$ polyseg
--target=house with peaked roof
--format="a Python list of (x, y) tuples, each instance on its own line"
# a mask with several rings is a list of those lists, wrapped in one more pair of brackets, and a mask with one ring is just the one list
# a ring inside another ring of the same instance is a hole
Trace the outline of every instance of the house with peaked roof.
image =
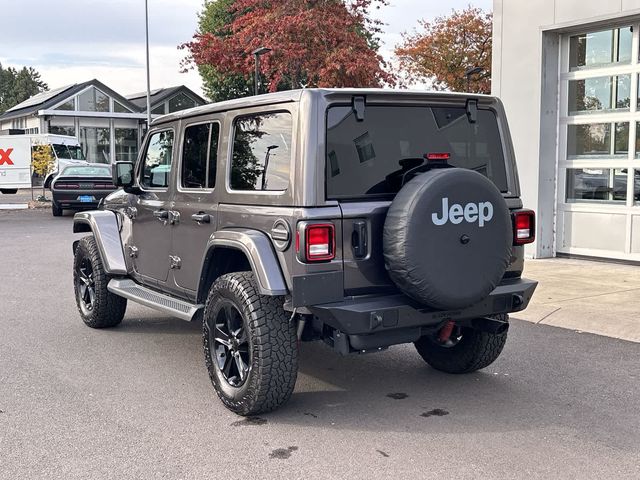
[[(181, 85), (177, 86), (158, 89), (150, 91), (150, 97), (151, 113), (154, 115), (162, 115), (185, 109), (203, 105), (209, 103), (204, 99), (185, 86)], [(125, 96), (131, 102), (138, 106), (142, 111), (146, 112), (146, 91)]]
[[(135, 161), (146, 127), (146, 92), (143, 96), (144, 107), (109, 88), (98, 80), (94, 79), (86, 82), (66, 86), (38, 94), (13, 107), (0, 116), (0, 131), (22, 130), (26, 133), (48, 133), (77, 136), (86, 158), (91, 162), (111, 163), (124, 160)], [(185, 87), (173, 87), (169, 89), (160, 89), (155, 96), (155, 108), (163, 107), (163, 113), (205, 104), (206, 101)], [(152, 110), (152, 117), (160, 116)], [(173, 110), (167, 110), (170, 106)]]

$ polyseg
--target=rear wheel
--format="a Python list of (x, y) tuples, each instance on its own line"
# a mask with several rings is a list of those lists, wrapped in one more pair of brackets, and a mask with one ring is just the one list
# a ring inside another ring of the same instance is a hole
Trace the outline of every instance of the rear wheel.
[[(453, 374), (471, 373), (486, 367), (495, 361), (501, 353), (507, 340), (507, 332), (496, 334), (484, 332), (467, 327), (456, 326), (449, 337), (444, 341), (440, 339), (438, 334), (425, 335), (415, 342), (415, 347), (423, 359), (434, 369)], [(502, 314), (494, 317), (504, 321), (508, 321), (508, 315)]]
[(106, 328), (115, 326), (122, 322), (126, 308), (127, 300), (108, 291), (107, 286), (110, 278), (105, 272), (94, 236), (87, 236), (80, 240), (75, 252), (73, 273), (76, 302), (81, 316), (86, 325), (93, 328)]
[(52, 214), (55, 218), (56, 217), (62, 216), (63, 212), (63, 210), (56, 202), (52, 200), (51, 206), (52, 208)]
[(206, 365), (213, 385), (220, 399), (228, 409), (240, 415), (253, 415), (273, 410), (285, 403), (293, 392), (297, 375), (298, 349), (295, 327), (284, 310), (282, 298), (260, 295), (257, 290), (253, 272), (236, 272), (219, 277), (210, 289), (203, 316), (203, 341)]

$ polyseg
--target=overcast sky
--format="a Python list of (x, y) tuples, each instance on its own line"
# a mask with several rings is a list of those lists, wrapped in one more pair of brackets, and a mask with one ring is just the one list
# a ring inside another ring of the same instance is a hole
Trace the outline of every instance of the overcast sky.
[[(0, 42), (0, 61), (3, 66), (34, 66), (51, 89), (96, 78), (120, 93), (127, 94), (145, 90), (144, 0), (47, 0), (25, 1), (0, 0), (2, 35)], [(177, 45), (191, 39), (196, 29), (197, 19), (203, 0), (149, 0), (151, 89), (184, 84), (201, 94), (201, 82), (196, 70), (180, 74), (180, 63), (186, 52), (177, 50)], [(390, 0), (391, 5), (381, 8), (375, 15), (387, 24), (384, 28), (382, 54), (390, 59), (394, 45), (400, 41), (402, 32), (414, 29), (418, 19), (429, 19), (450, 13), (452, 9), (461, 9), (470, 3), (488, 11), (492, 9), (492, 0)]]

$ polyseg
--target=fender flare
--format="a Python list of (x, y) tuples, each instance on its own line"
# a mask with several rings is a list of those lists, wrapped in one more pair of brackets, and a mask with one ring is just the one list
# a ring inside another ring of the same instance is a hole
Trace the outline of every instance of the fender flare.
[(209, 268), (209, 264), (215, 260), (214, 251), (216, 247), (223, 247), (236, 249), (242, 251), (246, 256), (256, 277), (258, 289), (261, 295), (276, 296), (285, 295), (289, 293), (288, 289), (281, 270), (280, 264), (268, 237), (260, 231), (248, 229), (225, 229), (214, 233), (209, 239), (203, 261), (202, 272), (204, 276), (204, 268)]
[[(107, 210), (96, 210), (94, 211), (79, 212), (74, 215), (73, 228), (73, 233), (89, 232), (93, 233), (103, 264), (106, 273), (112, 275), (127, 275), (127, 269), (120, 236), (120, 231), (118, 221), (115, 212)], [(74, 242), (74, 253), (76, 245)]]

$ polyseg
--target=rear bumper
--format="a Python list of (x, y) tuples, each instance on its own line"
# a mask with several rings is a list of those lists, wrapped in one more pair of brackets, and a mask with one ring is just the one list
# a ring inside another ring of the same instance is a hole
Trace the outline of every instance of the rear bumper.
[[(54, 190), (52, 193), (52, 199), (59, 207), (67, 209), (84, 209), (91, 208), (95, 209), (98, 205), (101, 199), (102, 199), (109, 195), (112, 191), (84, 191), (80, 190), (71, 192), (61, 192)], [(79, 196), (89, 196), (94, 198), (91, 202), (83, 202), (79, 200)]]
[[(505, 280), (484, 300), (466, 309), (445, 311), (427, 308), (418, 304), (407, 296), (400, 294), (381, 296), (352, 297), (340, 302), (311, 306), (310, 310), (319, 320), (349, 336), (372, 335), (386, 332), (394, 336), (393, 332), (400, 334), (400, 330), (412, 329), (406, 336), (420, 336), (420, 332), (423, 327), (430, 328), (436, 327), (446, 320), (463, 320), (477, 318), (495, 314), (518, 312), (526, 308), (537, 286), (537, 281), (520, 278)], [(403, 343), (409, 339), (392, 343)]]

